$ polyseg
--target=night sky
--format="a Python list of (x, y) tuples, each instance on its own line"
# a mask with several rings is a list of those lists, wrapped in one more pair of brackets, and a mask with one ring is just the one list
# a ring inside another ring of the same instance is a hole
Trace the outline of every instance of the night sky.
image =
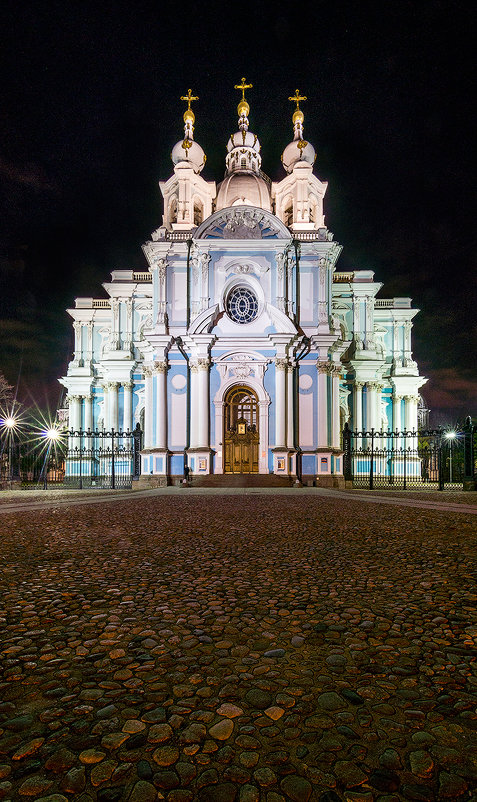
[(323, 2), (286, 4), (249, 3), (87, 3), (50, 1), (14, 4), (0, 18), (0, 370), (15, 384), (21, 363), (20, 397), (56, 405), (61, 391), (56, 379), (65, 373), (72, 351), (72, 328), (65, 310), (79, 296), (105, 297), (101, 284), (113, 269), (147, 269), (140, 246), (161, 223), (162, 205), (157, 182), (172, 175), (170, 151), (183, 132), (181, 96), (190, 86), (197, 95), (195, 136), (208, 156), (203, 178), (222, 180), (227, 138), (236, 128), (239, 93), (232, 87), (244, 76), (255, 86), (246, 94), (251, 106), (250, 127), (262, 143), (262, 168), (274, 181), (284, 176), (279, 155), (292, 137), (292, 105), (287, 99), (298, 87), (305, 96), (305, 136), (317, 150), (315, 173), (329, 184), (325, 204), (327, 225), (344, 248), (338, 270), (371, 269), (384, 286), (380, 297), (409, 296), (420, 310), (414, 325), (414, 356), (430, 382), (422, 390), (437, 424), (477, 413), (476, 200), (475, 26), (470, 3), (420, 0), (405, 2)]

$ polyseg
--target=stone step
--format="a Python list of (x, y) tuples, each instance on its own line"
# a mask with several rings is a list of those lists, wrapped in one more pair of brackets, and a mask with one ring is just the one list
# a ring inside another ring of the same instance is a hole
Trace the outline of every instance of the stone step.
[(279, 476), (271, 474), (215, 474), (203, 476), (192, 476), (189, 480), (189, 486), (194, 487), (265, 487), (278, 487), (290, 487), (294, 485), (295, 481), (295, 477), (285, 476)]

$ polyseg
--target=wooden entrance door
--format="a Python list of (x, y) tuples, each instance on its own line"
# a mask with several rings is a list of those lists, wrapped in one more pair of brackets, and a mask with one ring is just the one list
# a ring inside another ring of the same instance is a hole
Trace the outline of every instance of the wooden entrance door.
[(259, 438), (258, 427), (258, 398), (250, 388), (244, 387), (235, 387), (230, 390), (225, 400), (224, 421), (224, 473), (243, 474), (258, 473)]

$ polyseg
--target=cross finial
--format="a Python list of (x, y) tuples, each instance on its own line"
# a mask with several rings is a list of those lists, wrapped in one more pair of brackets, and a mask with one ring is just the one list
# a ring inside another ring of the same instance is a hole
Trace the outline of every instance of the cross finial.
[(181, 96), (179, 100), (188, 102), (188, 111), (192, 110), (191, 109), (191, 102), (194, 101), (199, 100), (199, 96), (193, 96), (192, 94), (192, 90), (189, 88), (186, 96)]
[(304, 96), (301, 96), (299, 91), (300, 90), (296, 89), (294, 96), (288, 98), (288, 100), (292, 102), (296, 102), (296, 110), (299, 110), (299, 102), (302, 101), (306, 101), (308, 97)]
[(241, 84), (237, 85), (234, 86), (234, 88), (242, 91), (242, 101), (245, 101), (245, 89), (253, 88), (253, 84), (246, 84), (245, 81), (246, 81), (245, 77), (242, 77), (241, 82)]

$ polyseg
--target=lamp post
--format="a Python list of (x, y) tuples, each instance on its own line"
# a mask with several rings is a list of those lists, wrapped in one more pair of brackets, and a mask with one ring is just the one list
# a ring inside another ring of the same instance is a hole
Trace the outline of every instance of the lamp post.
[(445, 436), (449, 443), (449, 483), (452, 484), (453, 474), (453, 452), (452, 448), (453, 442), (456, 437), (456, 432), (452, 430), (447, 432), (446, 432)]
[(8, 475), (8, 479), (11, 490), (12, 485), (13, 475), (13, 466), (12, 462), (13, 458), (13, 437), (15, 428), (18, 424), (18, 420), (12, 415), (10, 415), (4, 420), (3, 424), (8, 430)]
[(43, 468), (43, 488), (47, 491), (48, 471), (48, 467), (50, 454), (52, 445), (58, 441), (60, 437), (60, 433), (59, 430), (54, 428), (55, 427), (50, 427), (44, 434), (44, 436), (47, 441), (47, 448)]

